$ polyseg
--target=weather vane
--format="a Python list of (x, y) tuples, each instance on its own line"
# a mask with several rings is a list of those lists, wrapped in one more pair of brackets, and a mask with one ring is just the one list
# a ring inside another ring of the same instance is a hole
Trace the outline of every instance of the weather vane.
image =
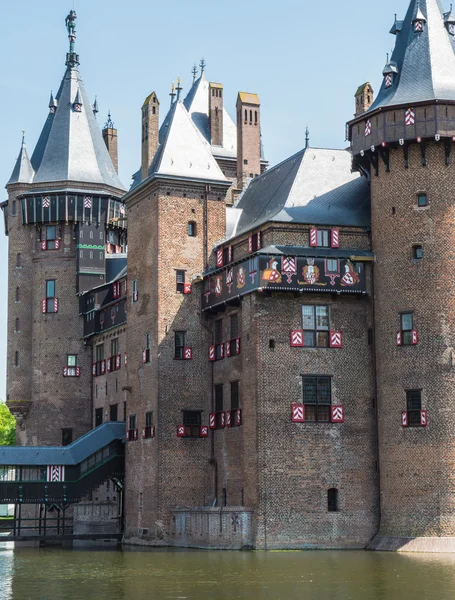
[(202, 72), (203, 74), (206, 66), (206, 63), (203, 57), (202, 57), (200, 61), (201, 74)]
[(196, 64), (194, 64), (192, 70), (193, 80), (193, 84), (196, 79), (197, 75), (197, 68)]

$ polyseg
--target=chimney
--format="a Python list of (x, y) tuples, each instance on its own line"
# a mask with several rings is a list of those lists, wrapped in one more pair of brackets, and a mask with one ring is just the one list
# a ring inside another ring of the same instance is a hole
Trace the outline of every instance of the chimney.
[(355, 97), (355, 117), (359, 116), (365, 112), (370, 108), (373, 103), (374, 99), (374, 92), (372, 87), (370, 83), (366, 82), (358, 88)]
[(257, 95), (251, 93), (239, 92), (236, 106), (237, 110), (237, 188), (241, 190), (248, 184), (250, 180), (261, 174), (261, 139), (260, 116), (260, 102)]
[(147, 180), (149, 168), (152, 162), (158, 147), (159, 141), (159, 101), (154, 91), (146, 99), (142, 107), (142, 151), (141, 174), (141, 180)]
[(109, 154), (114, 167), (118, 174), (118, 134), (111, 117), (111, 113), (109, 112), (107, 121), (102, 131), (102, 135)]
[(211, 138), (211, 144), (215, 146), (223, 146), (223, 88), (222, 84), (216, 83), (209, 83), (209, 122)]

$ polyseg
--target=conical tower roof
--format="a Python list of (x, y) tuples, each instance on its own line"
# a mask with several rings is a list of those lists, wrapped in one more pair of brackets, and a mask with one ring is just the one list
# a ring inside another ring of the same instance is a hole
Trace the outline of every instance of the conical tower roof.
[[(411, 0), (407, 13), (400, 31), (397, 32), (396, 46), (389, 62), (396, 64), (397, 72), (392, 86), (387, 88), (384, 81), (375, 101), (367, 113), (381, 107), (408, 105), (418, 102), (438, 100), (448, 100), (455, 101), (455, 55), (452, 37), (447, 30), (444, 23), (444, 14), (439, 0)], [(417, 32), (415, 26), (416, 19), (424, 19), (422, 30)]]
[(25, 145), (24, 136), (22, 142), (21, 149), (14, 168), (11, 176), (7, 184), (8, 185), (19, 183), (32, 183), (35, 173), (30, 160), (28, 156), (27, 150)]
[(70, 32), (70, 52), (67, 56), (67, 68), (55, 99), (56, 105), (55, 111), (50, 112), (32, 156), (31, 161), (35, 175), (32, 183), (73, 182), (105, 185), (122, 191), (125, 189), (116, 172), (98, 127), (91, 103), (85, 91), (82, 79), (78, 69), (79, 57), (74, 52), (75, 31), (74, 25)]

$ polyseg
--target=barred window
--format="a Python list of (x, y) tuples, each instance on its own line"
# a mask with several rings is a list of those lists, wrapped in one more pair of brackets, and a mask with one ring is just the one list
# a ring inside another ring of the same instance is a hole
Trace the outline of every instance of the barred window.
[(413, 313), (403, 313), (400, 317), (401, 322), (402, 344), (405, 345), (412, 345), (412, 332), (414, 328), (413, 319)]
[(183, 360), (184, 358), (185, 336), (185, 332), (183, 331), (176, 331), (175, 334), (174, 357), (177, 360)]
[(302, 305), (302, 318), (304, 334), (304, 347), (328, 347), (329, 343), (329, 330), (330, 326), (329, 321), (329, 306)]
[(184, 293), (185, 279), (185, 271), (183, 270), (176, 270), (176, 291), (179, 293)]
[(55, 296), (56, 298), (56, 284), (55, 280), (46, 280), (46, 313), (52, 313), (57, 312), (56, 309)]
[(231, 315), (230, 320), (230, 338), (231, 340), (235, 339), (239, 337), (238, 330), (238, 313)]
[(57, 229), (58, 228), (54, 225), (50, 225), (52, 226), (47, 226), (45, 232), (46, 249), (49, 250), (56, 249)]
[(408, 418), (408, 427), (421, 427), (421, 411), (422, 407), (421, 396), (421, 390), (407, 390), (406, 393), (407, 406)]
[(338, 510), (338, 490), (335, 488), (330, 488), (327, 493), (328, 509), (329, 512), (337, 512)]
[(77, 373), (76, 366), (77, 368), (77, 355), (69, 354), (67, 356), (67, 376), (71, 377), (75, 377)]
[(331, 390), (331, 377), (303, 376), (303, 402), (305, 406), (305, 420), (309, 422), (330, 422)]
[(201, 411), (189, 410), (183, 410), (183, 424), (185, 427), (185, 437), (190, 437), (199, 438), (200, 434), (201, 418)]
[(330, 239), (330, 234), (329, 230), (324, 230), (318, 229), (317, 232), (317, 246), (322, 247), (329, 247), (330, 245), (329, 241)]
[(238, 381), (236, 382), (231, 382), (231, 410), (236, 410), (240, 408), (239, 403), (239, 383)]

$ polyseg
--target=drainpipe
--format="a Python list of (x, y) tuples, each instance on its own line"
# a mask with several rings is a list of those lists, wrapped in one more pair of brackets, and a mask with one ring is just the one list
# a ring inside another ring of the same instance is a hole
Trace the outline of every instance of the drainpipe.
[(375, 395), (376, 437), (377, 467), (378, 506), (378, 518), (379, 516), (378, 530), (375, 535), (379, 533), (381, 522), (381, 504), (382, 500), (381, 495), (380, 461), (379, 444), (379, 413), (378, 390), (377, 367), (376, 338), (376, 322), (375, 299), (374, 271), (375, 261), (371, 262), (372, 268), (372, 274), (371, 281), (372, 291), (373, 325), (373, 373), (375, 384)]

